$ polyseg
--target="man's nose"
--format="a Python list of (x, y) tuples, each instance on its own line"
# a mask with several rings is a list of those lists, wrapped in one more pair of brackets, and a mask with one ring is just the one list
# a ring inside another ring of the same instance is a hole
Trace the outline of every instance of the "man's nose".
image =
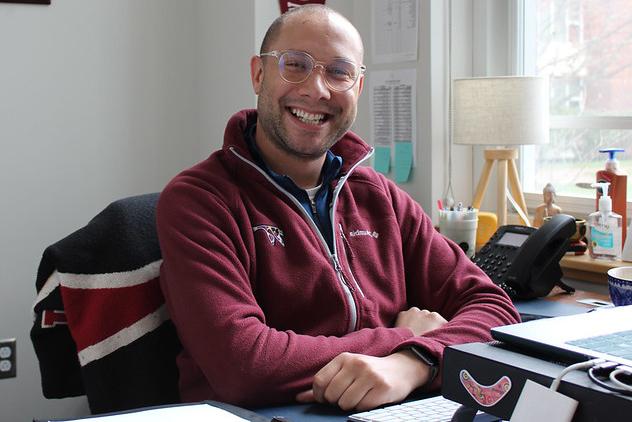
[(325, 80), (325, 70), (324, 66), (320, 64), (316, 64), (308, 77), (300, 86), (302, 95), (307, 95), (319, 99), (329, 99), (331, 96), (331, 91)]

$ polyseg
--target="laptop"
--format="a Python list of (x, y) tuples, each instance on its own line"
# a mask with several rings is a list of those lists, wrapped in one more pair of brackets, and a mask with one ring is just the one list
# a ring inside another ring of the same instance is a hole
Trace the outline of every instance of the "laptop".
[(582, 361), (594, 358), (602, 358), (628, 366), (632, 367), (632, 305), (608, 308), (603, 308), (590, 312), (580, 314), (535, 320), (517, 324), (498, 327), (491, 329), (492, 337), (510, 346), (553, 358), (558, 358), (574, 361)]

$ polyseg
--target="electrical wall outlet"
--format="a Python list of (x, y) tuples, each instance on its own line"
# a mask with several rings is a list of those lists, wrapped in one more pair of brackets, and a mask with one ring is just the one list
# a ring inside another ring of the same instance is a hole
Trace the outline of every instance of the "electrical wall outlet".
[(0, 340), (0, 379), (5, 378), (9, 378), (16, 377), (16, 339), (15, 338), (11, 339), (4, 339)]

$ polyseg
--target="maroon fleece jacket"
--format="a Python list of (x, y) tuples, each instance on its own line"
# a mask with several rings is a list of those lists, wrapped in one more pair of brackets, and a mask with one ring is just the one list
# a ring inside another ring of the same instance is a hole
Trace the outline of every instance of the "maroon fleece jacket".
[[(350, 131), (331, 150), (345, 160), (338, 176), (334, 181), (333, 222), (335, 249), (333, 255), (300, 204), (281, 189), (253, 162), (244, 138), (245, 127), (256, 122), (255, 110), (237, 112), (227, 124), (223, 148), (202, 162), (176, 176), (162, 192), (157, 209), (157, 224), (163, 260), (160, 279), (169, 311), (184, 348), (178, 359), (181, 397), (185, 401), (212, 399), (245, 406), (269, 405), (292, 402), (296, 393), (310, 388), (313, 375), (338, 354), (344, 351), (382, 357), (414, 344), (440, 359), (446, 345), (490, 340), (490, 327), (516, 322), (519, 316), (508, 297), (451, 242), (435, 231), (431, 221), (416, 201), (391, 181), (360, 163), (371, 155), (373, 149)], [(413, 306), (438, 312), (450, 322), (417, 338), (408, 328), (393, 328), (397, 313)]]

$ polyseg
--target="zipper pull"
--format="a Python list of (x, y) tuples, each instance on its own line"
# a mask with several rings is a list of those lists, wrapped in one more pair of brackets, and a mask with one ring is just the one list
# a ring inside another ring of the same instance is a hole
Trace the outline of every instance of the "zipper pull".
[(348, 256), (352, 259), (354, 259), (354, 254), (350, 244), (344, 232), (342, 225), (340, 223), (338, 224), (341, 235), (341, 237), (345, 246), (345, 252), (349, 251), (348, 252)]
[(318, 216), (317, 212), (316, 203), (314, 199), (310, 199), (310, 203), (313, 216), (316, 217)]
[(339, 274), (340, 278), (350, 291), (355, 292), (355, 288), (348, 281), (342, 269), (342, 267), (336, 255), (333, 255), (334, 267), (337, 273)]

